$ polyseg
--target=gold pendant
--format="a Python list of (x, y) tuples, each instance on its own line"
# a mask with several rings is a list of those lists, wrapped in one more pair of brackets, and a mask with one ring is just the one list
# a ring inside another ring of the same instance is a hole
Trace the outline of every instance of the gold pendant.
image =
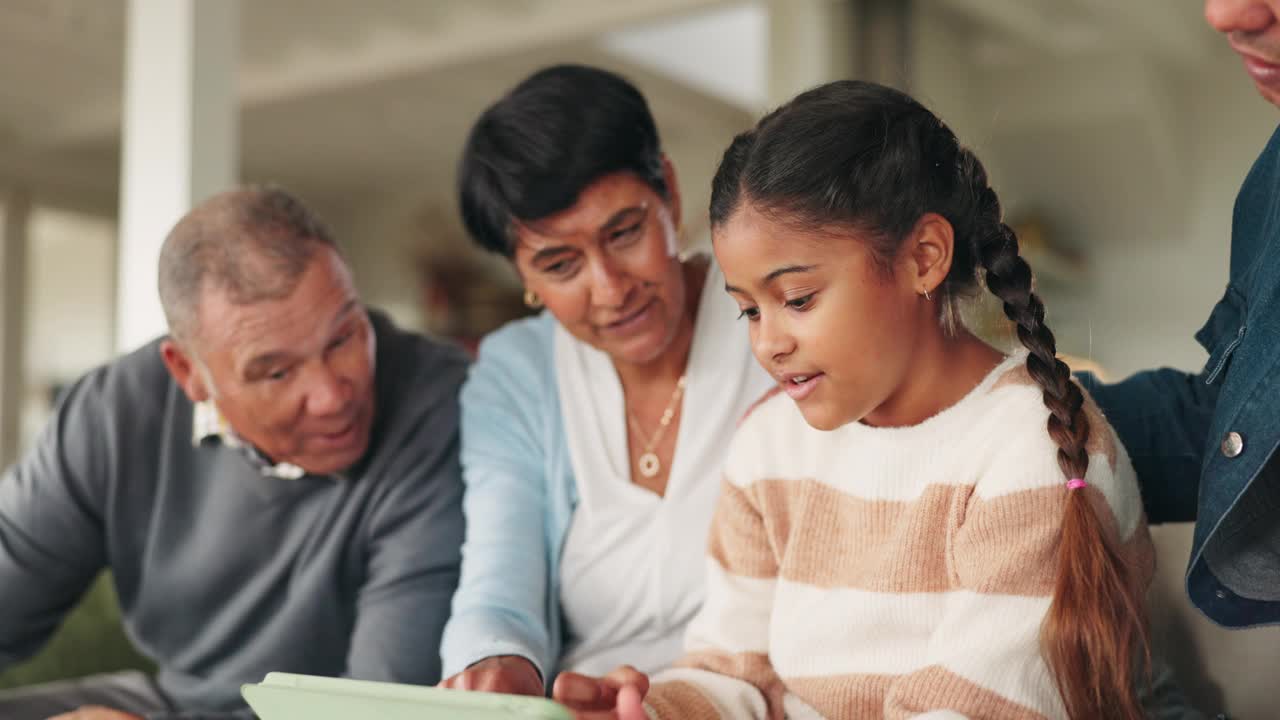
[(647, 478), (651, 478), (657, 475), (661, 469), (661, 465), (657, 456), (652, 452), (646, 452), (639, 457), (638, 466), (641, 475)]

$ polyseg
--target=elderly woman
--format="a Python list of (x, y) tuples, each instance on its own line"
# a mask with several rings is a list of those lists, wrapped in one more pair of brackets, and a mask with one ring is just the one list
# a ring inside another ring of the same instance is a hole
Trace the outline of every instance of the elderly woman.
[(681, 205), (675, 169), (662, 151), (654, 121), (640, 92), (620, 76), (585, 66), (556, 66), (530, 76), (485, 112), (473, 127), (460, 163), (459, 193), (464, 222), (477, 243), (510, 259), (526, 287), (525, 303), (545, 310), (536, 317), (511, 323), (484, 340), (462, 394), (466, 529), (462, 577), (442, 647), (446, 687), (544, 695), (546, 681), (563, 669), (598, 675), (626, 661), (647, 672), (663, 668), (681, 654), (683, 630), (702, 603), (705, 543), (728, 437), (748, 407), (774, 383), (754, 362), (720, 272), (708, 257), (683, 258), (678, 252)]

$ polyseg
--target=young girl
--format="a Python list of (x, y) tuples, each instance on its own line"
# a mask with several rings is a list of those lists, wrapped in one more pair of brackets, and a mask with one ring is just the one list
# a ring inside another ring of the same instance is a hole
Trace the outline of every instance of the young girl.
[[(715, 177), (711, 210), (715, 252), (748, 327), (755, 356), (785, 391), (765, 397), (743, 421), (729, 449), (723, 492), (712, 527), (707, 598), (687, 637), (688, 653), (678, 668), (659, 674), (644, 701), (649, 715), (661, 718), (958, 718), (1141, 718), (1136, 692), (1147, 661), (1143, 599), (1154, 557), (1133, 470), (1111, 429), (1057, 357), (1042, 304), (981, 163), (936, 116), (903, 93), (867, 82), (835, 82), (804, 93), (734, 140)], [(1025, 350), (1006, 357), (964, 329), (957, 315), (958, 302), (983, 284), (1001, 300)], [(601, 701), (626, 685), (617, 709), (628, 718), (646, 683), (623, 672), (601, 684)]]

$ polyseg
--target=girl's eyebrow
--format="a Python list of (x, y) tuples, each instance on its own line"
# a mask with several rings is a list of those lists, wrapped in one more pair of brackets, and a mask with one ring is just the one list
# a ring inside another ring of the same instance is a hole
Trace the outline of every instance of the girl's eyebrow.
[[(791, 265), (778, 268), (768, 273), (761, 282), (761, 286), (767, 286), (781, 276), (790, 273), (801, 273), (810, 272), (819, 268), (818, 264), (812, 265)], [(726, 283), (725, 290), (728, 293), (734, 293), (742, 295), (749, 294), (744, 290)]]
[(803, 273), (812, 271), (818, 268), (818, 265), (788, 265), (769, 272), (763, 279), (761, 284), (767, 286), (781, 276), (790, 273)]

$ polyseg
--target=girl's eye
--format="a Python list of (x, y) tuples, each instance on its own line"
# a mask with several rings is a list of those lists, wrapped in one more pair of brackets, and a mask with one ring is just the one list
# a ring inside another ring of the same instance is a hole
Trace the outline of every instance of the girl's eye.
[(785, 304), (790, 308), (798, 310), (802, 310), (808, 307), (814, 296), (813, 292), (809, 294), (801, 297), (786, 300)]
[(757, 320), (759, 313), (758, 308), (752, 307), (741, 309), (740, 313), (738, 317), (740, 320), (744, 317), (751, 321)]

